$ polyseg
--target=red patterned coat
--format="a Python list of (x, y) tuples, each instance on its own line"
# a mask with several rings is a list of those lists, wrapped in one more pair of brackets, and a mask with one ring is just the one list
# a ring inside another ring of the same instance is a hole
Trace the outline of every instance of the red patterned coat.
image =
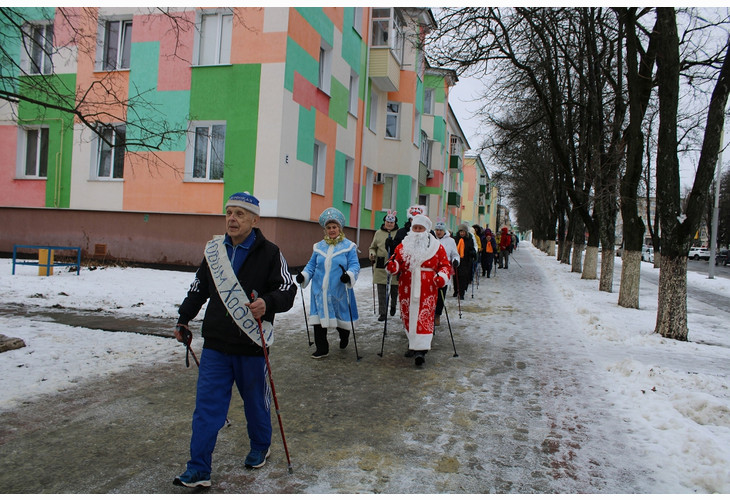
[(452, 268), (445, 251), (438, 241), (433, 235), (429, 235), (429, 250), (424, 261), (419, 265), (415, 263), (408, 264), (404, 257), (402, 244), (398, 245), (386, 267), (387, 271), (392, 274), (399, 273), (398, 297), (401, 315), (409, 342), (409, 348), (413, 350), (429, 350), (433, 335), (435, 311), (438, 289), (446, 284), (451, 276)]

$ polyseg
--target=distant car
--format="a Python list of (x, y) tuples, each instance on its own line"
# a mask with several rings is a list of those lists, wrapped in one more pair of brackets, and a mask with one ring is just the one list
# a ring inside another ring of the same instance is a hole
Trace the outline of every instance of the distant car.
[(688, 258), (696, 260), (704, 259), (709, 261), (710, 257), (710, 251), (708, 248), (700, 247), (692, 247), (688, 254)]
[(642, 251), (641, 260), (644, 261), (652, 263), (654, 262), (654, 251), (653, 247), (645, 247)]
[(723, 249), (725, 250), (718, 250), (715, 257), (715, 265), (717, 266), (721, 265), (724, 266), (728, 265), (728, 249)]

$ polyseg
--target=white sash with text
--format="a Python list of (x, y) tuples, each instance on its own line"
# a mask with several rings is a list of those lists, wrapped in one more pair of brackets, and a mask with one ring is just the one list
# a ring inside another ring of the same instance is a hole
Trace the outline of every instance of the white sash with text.
[[(251, 299), (241, 286), (234, 272), (226, 251), (223, 236), (216, 236), (206, 244), (205, 256), (218, 293), (228, 312), (240, 329), (252, 340), (258, 345), (262, 346), (258, 323), (249, 309), (245, 304), (250, 303)], [(267, 321), (262, 321), (262, 328), (266, 346), (270, 346), (274, 342), (273, 325)]]

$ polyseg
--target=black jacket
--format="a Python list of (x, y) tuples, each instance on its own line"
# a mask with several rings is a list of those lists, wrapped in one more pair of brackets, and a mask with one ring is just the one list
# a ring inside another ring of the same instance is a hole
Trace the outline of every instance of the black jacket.
[[(209, 299), (202, 326), (202, 333), (205, 347), (229, 354), (263, 356), (263, 350), (241, 331), (229, 314), (218, 293), (207, 263), (204, 257), (187, 295), (179, 308), (179, 323), (186, 324), (196, 316), (205, 302)], [(266, 240), (258, 228), (254, 228), (255, 241), (237, 275), (239, 282), (244, 290), (250, 294), (254, 289), (266, 304), (266, 312), (262, 319), (273, 323), (275, 313), (288, 311), (293, 305), (296, 294), (296, 288), (285, 259), (276, 245)]]

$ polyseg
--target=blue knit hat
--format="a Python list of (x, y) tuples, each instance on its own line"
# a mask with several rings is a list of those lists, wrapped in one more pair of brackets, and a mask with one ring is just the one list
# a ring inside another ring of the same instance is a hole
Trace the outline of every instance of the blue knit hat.
[(338, 224), (343, 229), (345, 225), (345, 220), (344, 216), (341, 211), (333, 207), (330, 207), (323, 211), (319, 218), (320, 225), (324, 228), (328, 222), (334, 222)]
[(245, 209), (255, 214), (256, 215), (260, 215), (259, 200), (248, 192), (238, 192), (231, 195), (226, 204), (226, 208), (231, 206), (240, 207)]

